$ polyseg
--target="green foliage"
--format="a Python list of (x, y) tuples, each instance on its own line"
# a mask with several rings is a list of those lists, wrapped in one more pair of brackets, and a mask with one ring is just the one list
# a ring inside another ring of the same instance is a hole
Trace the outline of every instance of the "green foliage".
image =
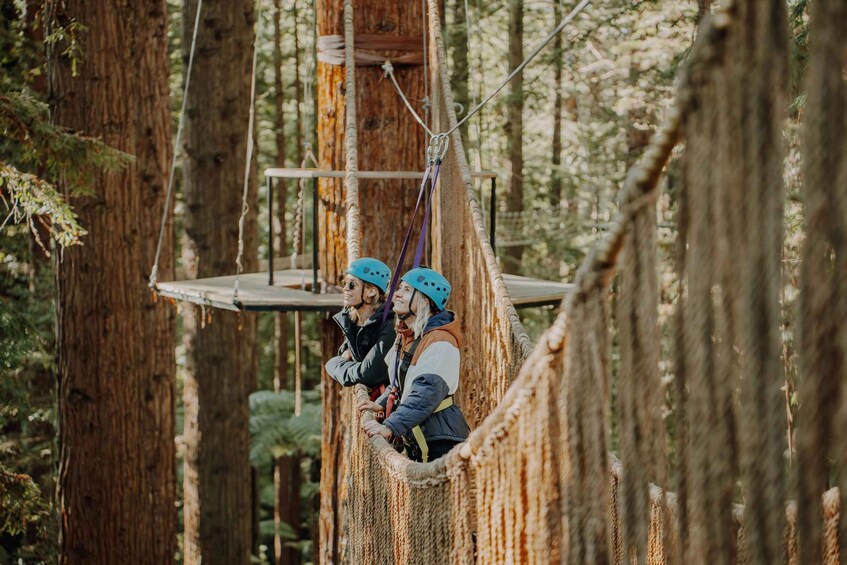
[(321, 416), (320, 397), (318, 391), (303, 391), (302, 396), (302, 407), (300, 416), (294, 416), (295, 404), (295, 394), (291, 391), (259, 391), (250, 395), (250, 429), (252, 438), (250, 454), (251, 462), (255, 465), (272, 458), (302, 453), (312, 456), (320, 454)]
[(26, 531), (28, 527), (33, 526), (40, 527), (50, 514), (50, 509), (42, 497), (37, 486), (29, 475), (14, 473), (0, 465), (0, 533), (6, 533), (12, 535), (17, 535)]
[[(0, 129), (5, 134), (0, 144), (0, 154), (7, 156), (8, 162), (0, 161), (0, 192), (7, 214), (2, 226), (11, 221), (28, 225), (34, 237), (38, 238), (35, 221), (43, 225), (52, 238), (61, 246), (77, 244), (86, 232), (79, 224), (76, 217), (62, 196), (51, 183), (61, 179), (71, 195), (91, 195), (95, 177), (104, 170), (115, 170), (125, 167), (131, 160), (130, 156), (107, 146), (98, 140), (67, 131), (50, 123), (47, 106), (25, 91), (0, 95)], [(40, 245), (46, 252), (46, 246), (39, 240)]]
[(82, 44), (81, 36), (88, 31), (87, 27), (75, 19), (70, 19), (63, 25), (54, 25), (52, 31), (44, 39), (45, 45), (51, 46), (60, 49), (59, 55), (71, 61), (72, 77), (78, 76), (79, 65), (84, 55)]
[[(10, 221), (28, 226), (33, 237), (43, 251), (49, 256), (49, 251), (40, 237), (35, 221), (42, 226), (56, 243), (63, 247), (81, 243), (81, 237), (87, 233), (79, 224), (75, 213), (51, 184), (29, 173), (23, 173), (14, 167), (0, 163), (0, 198), (6, 207), (8, 214), (0, 227), (4, 227)], [(8, 200), (4, 195), (8, 193)]]

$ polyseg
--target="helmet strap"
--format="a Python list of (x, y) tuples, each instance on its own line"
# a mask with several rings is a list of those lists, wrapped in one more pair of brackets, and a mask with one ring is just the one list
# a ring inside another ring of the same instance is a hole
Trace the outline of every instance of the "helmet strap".
[(414, 315), (414, 316), (418, 315), (413, 311), (412, 305), (416, 296), (418, 291), (415, 289), (413, 289), (413, 292), (410, 298), (409, 303), (409, 311), (405, 314), (396, 316), (401, 320), (405, 322), (405, 320)]

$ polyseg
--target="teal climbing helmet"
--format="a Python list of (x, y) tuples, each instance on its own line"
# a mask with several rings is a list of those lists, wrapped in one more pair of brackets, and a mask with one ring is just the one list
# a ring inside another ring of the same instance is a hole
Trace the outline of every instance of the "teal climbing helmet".
[(440, 310), (444, 310), (451, 292), (451, 287), (446, 278), (439, 273), (431, 269), (424, 267), (412, 269), (408, 272), (400, 279), (408, 284), (414, 289), (431, 299), (435, 305)]
[(352, 262), (345, 272), (379, 288), (384, 294), (387, 290), (391, 276), (390, 268), (382, 262), (373, 258), (361, 258)]

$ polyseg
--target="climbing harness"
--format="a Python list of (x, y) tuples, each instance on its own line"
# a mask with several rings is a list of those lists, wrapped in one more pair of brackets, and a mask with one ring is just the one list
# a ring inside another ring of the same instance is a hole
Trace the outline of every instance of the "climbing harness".
[[(419, 451), (422, 463), (428, 463), (429, 447), (420, 425), (415, 425), (411, 431), (415, 443), (413, 443), (404, 436), (403, 440), (406, 446), (407, 454), (414, 459), (415, 451)], [(453, 396), (451, 395), (442, 401), (432, 414), (438, 413), (454, 405)]]
[[(390, 389), (385, 412), (385, 419), (390, 416), (399, 402), (405, 378), (421, 339), (420, 337), (413, 341), (407, 351), (403, 352), (401, 342), (399, 338), (395, 348), (396, 354)], [(414, 444), (406, 435), (391, 442), (397, 450), (405, 449), (408, 455), (413, 455), (413, 450), (418, 450), (424, 463), (428, 461), (429, 448), (420, 425), (415, 425), (411, 431)], [(440, 412), (448, 408), (454, 404), (452, 394), (441, 402), (432, 414)]]
[(390, 390), (385, 413), (386, 418), (390, 416), (399, 400), (398, 396), (401, 396), (402, 387), (405, 377), (421, 338), (415, 339), (406, 352), (402, 352), (402, 346), (401, 341), (398, 337), (395, 348), (396, 356), (393, 371), (391, 377)]

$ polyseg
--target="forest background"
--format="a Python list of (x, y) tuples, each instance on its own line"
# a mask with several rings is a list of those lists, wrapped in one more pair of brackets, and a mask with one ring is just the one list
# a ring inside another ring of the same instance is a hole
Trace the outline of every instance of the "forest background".
[[(504, 270), (550, 280), (570, 280), (586, 251), (616, 211), (616, 195), (628, 166), (635, 161), (672, 95), (676, 70), (690, 48), (708, 3), (671, 0), (618, 0), (593, 3), (524, 71), (523, 77), (482, 110), (462, 131), (472, 168), (497, 170), (501, 196), (497, 208), (497, 252)], [(62, 178), (75, 193), (87, 194), (90, 176), (102, 169), (120, 169), (130, 157), (53, 125), (46, 86), (45, 45), (69, 45), (65, 56), (84, 62), (85, 53), (72, 51), (87, 31), (84, 22), (70, 22), (45, 37), (42, 4), (33, 0), (0, 1), (0, 210), (4, 209), (0, 243), (0, 562), (53, 563), (58, 553), (57, 477), (58, 461), (56, 371), (56, 268), (64, 246), (85, 244), (87, 235), (62, 195), (52, 188)], [(257, 392), (251, 398), (251, 460), (255, 470), (254, 561), (275, 563), (275, 535), (303, 562), (314, 556), (317, 525), (320, 421), (319, 393), (321, 348), (317, 315), (303, 315), (298, 352), (293, 322), (283, 349), (275, 343), (275, 316), (259, 315)], [(257, 28), (257, 110), (258, 168), (299, 165), (309, 148), (315, 149), (315, 4), (302, 0), (260, 0), (266, 4)], [(466, 111), (492, 89), (576, 2), (556, 0), (443, 0), (454, 95)], [(788, 0), (794, 35), (792, 102), (785, 132), (788, 154), (783, 306), (786, 373), (786, 452), (792, 450), (792, 413), (797, 407), (792, 323), (802, 229), (796, 129), (802, 116), (801, 78), (807, 51), (807, 0)], [(672, 265), (675, 164), (671, 162), (659, 206), (663, 328), (667, 330), (677, 295)], [(274, 525), (274, 461), (281, 456), (294, 456), (300, 466), (298, 521)], [(168, 0), (169, 78), (173, 129), (175, 133), (184, 82), (183, 3)], [(279, 351), (287, 351), (289, 366), (299, 364), (306, 390), (304, 418), (293, 420), (293, 395), (272, 393)], [(178, 315), (176, 417), (178, 529), (182, 528), (183, 387), (186, 361)], [(534, 337), (549, 325), (555, 314), (553, 307), (521, 310), (522, 321)], [(298, 187), (291, 185), (285, 205), (289, 247), (297, 220)], [(176, 230), (180, 234), (185, 207), (177, 171)], [(257, 242), (267, 242), (267, 210), (259, 209)], [(487, 218), (491, 189), (484, 181), (477, 186)], [(673, 442), (673, 403), (668, 393), (667, 422)], [(259, 243), (258, 257), (266, 257), (267, 244)], [(286, 140), (282, 155), (277, 137), (282, 131)], [(259, 202), (265, 202), (264, 186), (260, 182)], [(182, 256), (177, 236), (177, 272)], [(662, 367), (670, 383), (672, 366)], [(175, 561), (182, 562), (182, 539)]]

